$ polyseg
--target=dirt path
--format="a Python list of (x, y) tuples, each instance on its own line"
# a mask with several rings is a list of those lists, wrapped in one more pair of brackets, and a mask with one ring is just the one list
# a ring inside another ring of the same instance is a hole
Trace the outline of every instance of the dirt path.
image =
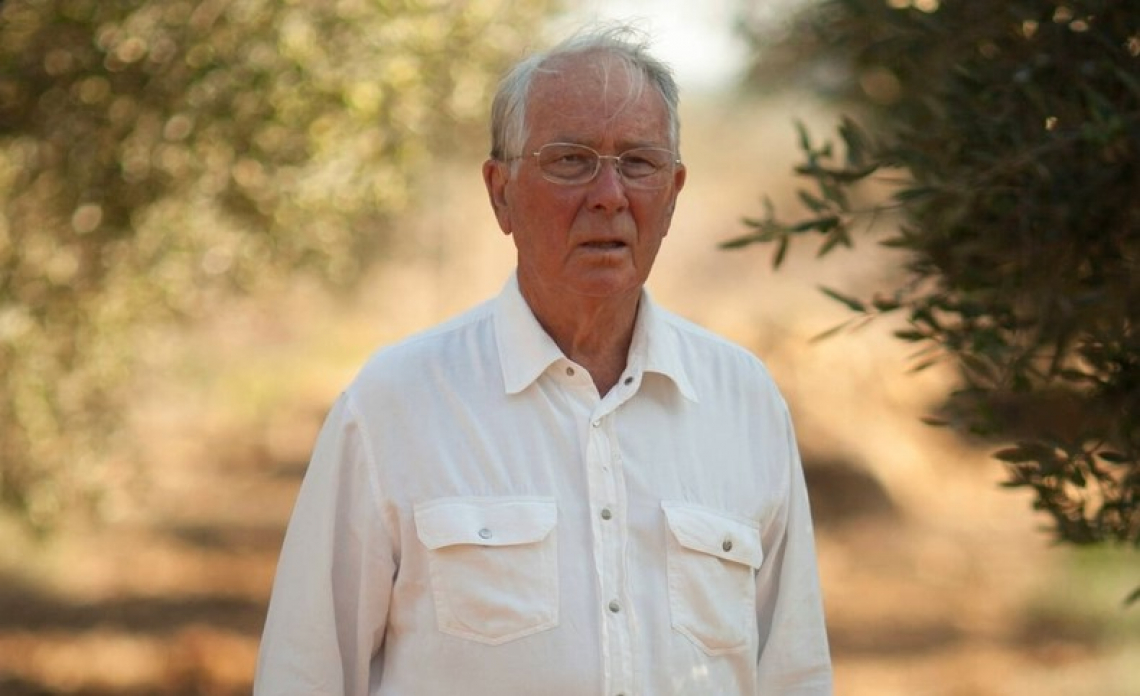
[[(74, 532), (41, 548), (6, 553), (0, 576), (0, 694), (7, 696), (135, 696), (165, 694), (234, 695), (248, 693), (272, 573), (283, 530), (303, 466), (299, 459), (271, 459), (261, 443), (216, 434), (182, 444), (148, 494), (146, 504), (129, 518), (83, 533)], [(914, 518), (905, 512), (865, 501), (877, 499), (864, 480), (847, 478), (840, 487), (827, 463), (809, 462), (820, 523), (820, 551), (840, 696), (942, 695), (949, 696), (1135, 696), (1136, 661), (1140, 636), (1119, 644), (1101, 621), (1037, 612), (1027, 598), (1043, 591), (1056, 566), (1048, 548), (1029, 546), (1022, 511), (1000, 514), (983, 491), (966, 491), (949, 484), (944, 494), (962, 504), (972, 495), (971, 519)], [(232, 447), (223, 457), (208, 456), (218, 440)]]

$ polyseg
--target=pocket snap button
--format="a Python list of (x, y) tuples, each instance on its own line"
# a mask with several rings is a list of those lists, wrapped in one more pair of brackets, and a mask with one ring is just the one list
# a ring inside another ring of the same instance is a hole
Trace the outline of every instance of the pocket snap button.
[(733, 543), (731, 539), (725, 539), (722, 545), (722, 549), (727, 552), (731, 551), (733, 547)]
[(482, 539), (486, 540), (492, 538), (492, 533), (490, 529), (486, 528), (483, 528), (478, 531), (478, 536)]

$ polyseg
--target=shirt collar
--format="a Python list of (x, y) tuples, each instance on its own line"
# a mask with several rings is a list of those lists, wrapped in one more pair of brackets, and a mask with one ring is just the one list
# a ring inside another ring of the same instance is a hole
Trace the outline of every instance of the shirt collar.
[(653, 301), (649, 292), (643, 288), (628, 360), (628, 368), (648, 373), (658, 373), (670, 379), (685, 398), (695, 403), (698, 399), (681, 356), (678, 327), (668, 320), (668, 314)]
[[(498, 352), (506, 393), (515, 394), (522, 391), (539, 377), (552, 364), (566, 357), (540, 325), (521, 294), (516, 274), (512, 273), (495, 302), (493, 313)], [(680, 356), (677, 329), (668, 322), (665, 314), (652, 300), (648, 292), (643, 288), (626, 370), (658, 373), (670, 379), (686, 399), (697, 402), (696, 394)]]
[(537, 321), (522, 295), (518, 285), (517, 274), (512, 273), (495, 302), (493, 313), (498, 354), (506, 393), (511, 394), (519, 393), (540, 376), (550, 365), (564, 357), (561, 351)]

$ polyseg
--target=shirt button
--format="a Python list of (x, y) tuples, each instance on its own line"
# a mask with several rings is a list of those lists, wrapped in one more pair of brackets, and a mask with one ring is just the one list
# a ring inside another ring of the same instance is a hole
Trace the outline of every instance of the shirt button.
[(572, 367), (567, 367), (566, 370), (566, 374), (569, 376), (574, 376), (575, 372), (574, 368)]
[(600, 426), (601, 422), (600, 420), (596, 420), (591, 423), (592, 427), (596, 428)]
[(601, 518), (604, 520), (610, 520), (612, 517), (612, 511), (608, 508), (603, 508), (600, 513)]
[(483, 528), (478, 531), (478, 536), (482, 539), (486, 540), (492, 538), (492, 533), (490, 529), (486, 528)]
[(634, 379), (632, 376), (625, 378), (624, 383), (625, 385), (629, 385), (633, 383)]
[(620, 612), (621, 608), (620, 604), (616, 600), (612, 600), (608, 605), (609, 612), (616, 613)]
[(726, 552), (731, 551), (733, 547), (733, 543), (731, 539), (725, 539), (722, 545), (722, 549)]

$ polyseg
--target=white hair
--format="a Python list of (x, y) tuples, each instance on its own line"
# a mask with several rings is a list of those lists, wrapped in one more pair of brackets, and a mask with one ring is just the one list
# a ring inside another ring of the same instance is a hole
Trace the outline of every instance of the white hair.
[(556, 59), (593, 52), (605, 52), (624, 62), (632, 74), (642, 77), (638, 90), (648, 83), (661, 94), (667, 109), (670, 148), (676, 150), (679, 145), (679, 91), (671, 67), (649, 54), (649, 42), (644, 32), (628, 24), (608, 24), (587, 27), (548, 50), (530, 56), (516, 64), (505, 76), (500, 83), (492, 104), (491, 131), (491, 158), (506, 160), (519, 155), (528, 135), (526, 119), (527, 100), (535, 77)]

